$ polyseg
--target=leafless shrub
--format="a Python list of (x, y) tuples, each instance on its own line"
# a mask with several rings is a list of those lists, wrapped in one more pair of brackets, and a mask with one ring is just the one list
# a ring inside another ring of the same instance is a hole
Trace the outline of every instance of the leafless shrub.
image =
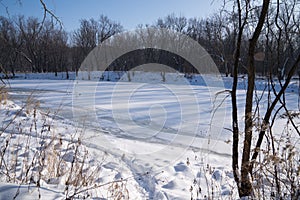
[(0, 102), (3, 102), (1, 103), (6, 104), (6, 102), (8, 98), (8, 93), (6, 87), (2, 86), (1, 88), (0, 86)]
[[(267, 142), (263, 149), (262, 147), (259, 152), (259, 160), (254, 164), (253, 179), (253, 187), (257, 197), (261, 199), (290, 199), (292, 200), (300, 198), (300, 173), (299, 140), (291, 127), (290, 123), (290, 119), (285, 113), (279, 117), (282, 118), (287, 118), (287, 122), (281, 134), (275, 133), (269, 130), (267, 138)], [(299, 115), (295, 115), (296, 118)], [(277, 137), (273, 136), (277, 134)]]
[(29, 97), (24, 106), (14, 110), (14, 116), (10, 116), (3, 125), (0, 136), (0, 181), (18, 184), (19, 186), (14, 196), (15, 198), (19, 196), (21, 187), (27, 185), (28, 187), (35, 186), (38, 192), (38, 198), (43, 198), (40, 189), (44, 184), (52, 185), (65, 184), (65, 189), (64, 194), (66, 199), (97, 197), (97, 191), (102, 190), (107, 191), (107, 195), (112, 199), (129, 199), (129, 192), (126, 187), (127, 179), (118, 180), (105, 183), (101, 183), (101, 171), (104, 158), (99, 163), (97, 159), (92, 161), (87, 148), (81, 141), (81, 133), (78, 128), (75, 133), (68, 133), (56, 132), (54, 127), (53, 119), (49, 117), (49, 113), (43, 113), (39, 111), (39, 102), (33, 101), (35, 100)]
[(120, 200), (126, 200), (130, 199), (129, 196), (129, 192), (127, 188), (126, 187), (126, 183), (125, 181), (123, 182), (113, 182), (108, 189), (108, 194), (107, 196), (111, 198), (109, 199)]
[(237, 189), (232, 179), (233, 173), (223, 168), (217, 168), (209, 164), (205, 164), (202, 158), (200, 162), (197, 157), (195, 157), (195, 163), (189, 159), (187, 161), (187, 165), (193, 169), (192, 165), (198, 166), (194, 172), (195, 176), (191, 183), (189, 191), (191, 200), (202, 199), (234, 199), (237, 194)]

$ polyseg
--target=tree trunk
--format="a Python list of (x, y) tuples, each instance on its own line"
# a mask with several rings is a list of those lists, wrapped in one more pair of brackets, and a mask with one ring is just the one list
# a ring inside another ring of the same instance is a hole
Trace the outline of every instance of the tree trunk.
[[(300, 54), (299, 54), (296, 61), (295, 62), (289, 72), (286, 80), (280, 91), (279, 91), (271, 105), (268, 109), (264, 117), (263, 122), (260, 129), (259, 137), (256, 144), (256, 149), (252, 157), (252, 160), (256, 160), (258, 155), (259, 147), (260, 149), (263, 139), (263, 138), (265, 135), (266, 129), (270, 119), (272, 112), (282, 96), (284, 92), (287, 88), (292, 78), (292, 77), (295, 73), (297, 68), (300, 63)], [(251, 171), (253, 166), (254, 165), (251, 165)]]
[(244, 142), (242, 159), (241, 174), (241, 187), (240, 196), (243, 197), (248, 196), (252, 196), (253, 190), (251, 181), (250, 176), (251, 171), (250, 162), (251, 145), (252, 139), (253, 117), (252, 114), (253, 100), (253, 96), (255, 84), (255, 74), (254, 57), (256, 45), (262, 29), (264, 24), (265, 19), (269, 8), (270, 0), (264, 0), (263, 3), (258, 22), (252, 37), (249, 41), (248, 58), (247, 71), (248, 69), (248, 79), (246, 99), (245, 114), (245, 135)]
[[(238, 70), (240, 54), (241, 47), (241, 43), (244, 25), (244, 22), (242, 25), (242, 21), (241, 10), (240, 2), (239, 0), (237, 1), (238, 7), (238, 16), (239, 26), (238, 35), (234, 57), (234, 65), (232, 74), (233, 78), (233, 82), (231, 94), (232, 106), (232, 129), (233, 135), (232, 156), (232, 168), (234, 176), (235, 181), (239, 186), (240, 178), (238, 174), (239, 166), (238, 168), (239, 152), (238, 148), (239, 138), (239, 133), (237, 109), (237, 99), (236, 95), (238, 80)], [(239, 194), (240, 190), (238, 185)]]

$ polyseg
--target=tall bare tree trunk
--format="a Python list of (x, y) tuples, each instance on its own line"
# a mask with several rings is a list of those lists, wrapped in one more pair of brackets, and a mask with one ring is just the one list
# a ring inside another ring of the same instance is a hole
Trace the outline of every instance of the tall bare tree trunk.
[(248, 59), (247, 67), (248, 73), (248, 79), (246, 99), (245, 114), (245, 135), (244, 142), (242, 159), (241, 174), (241, 183), (240, 188), (241, 186), (240, 197), (248, 196), (252, 196), (253, 190), (251, 181), (250, 176), (251, 171), (250, 162), (251, 145), (252, 139), (253, 117), (252, 114), (253, 100), (253, 96), (255, 84), (255, 74), (254, 57), (256, 45), (263, 27), (266, 16), (269, 8), (270, 0), (264, 0), (257, 25), (251, 39), (249, 40)]
[(234, 176), (236, 183), (240, 183), (240, 178), (238, 174), (239, 166), (238, 168), (239, 153), (238, 149), (239, 137), (239, 133), (237, 109), (237, 98), (236, 94), (238, 81), (238, 70), (239, 62), (241, 47), (241, 43), (245, 21), (242, 25), (242, 13), (241, 9), (240, 0), (237, 0), (238, 10), (238, 25), (239, 29), (238, 30), (238, 35), (237, 39), (235, 52), (234, 57), (233, 78), (233, 82), (231, 94), (232, 106), (232, 127), (233, 135), (232, 156), (232, 167)]

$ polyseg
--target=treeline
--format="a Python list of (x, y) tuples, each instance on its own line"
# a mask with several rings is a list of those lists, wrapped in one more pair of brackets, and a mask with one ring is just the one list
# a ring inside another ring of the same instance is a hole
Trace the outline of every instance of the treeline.
[[(101, 15), (98, 19), (81, 19), (79, 28), (73, 32), (69, 33), (63, 30), (59, 23), (47, 20), (42, 23), (38, 18), (20, 16), (12, 18), (7, 18), (0, 15), (0, 71), (14, 75), (17, 72), (46, 72), (77, 71), (81, 63), (91, 50), (104, 41), (114, 35), (123, 31), (123, 26), (105, 16)], [(271, 73), (282, 79), (294, 61), (296, 56), (300, 51), (300, 14), (297, 10), (297, 1), (287, 0), (282, 3), (274, 6), (269, 9), (267, 20), (264, 25), (263, 30), (256, 48), (255, 60), (256, 71), (265, 76)], [(231, 75), (235, 52), (239, 26), (238, 14), (233, 11), (225, 10), (219, 12), (205, 19), (189, 18), (172, 14), (157, 20), (153, 25), (139, 25), (137, 29), (150, 27), (170, 29), (180, 33), (186, 34), (195, 40), (207, 50), (219, 68), (220, 72)], [(243, 26), (245, 30), (242, 37), (239, 73), (246, 73), (247, 53), (249, 38), (248, 31), (250, 34), (258, 19), (258, 13), (261, 8), (253, 6), (250, 13), (251, 17)], [(179, 71), (187, 73), (195, 72), (190, 67)], [(126, 69), (126, 66), (119, 66), (114, 69)], [(135, 62), (131, 58), (130, 62)], [(168, 58), (159, 58), (163, 60)]]
[(62, 29), (61, 24), (46, 19), (43, 23), (37, 18), (32, 17), (26, 18), (23, 16), (19, 16), (12, 19), (0, 16), (0, 71), (14, 76), (16, 72), (59, 72), (64, 71), (68, 73), (68, 71), (77, 71), (79, 68), (81, 63), (88, 53), (98, 44), (113, 35), (122, 31), (123, 29), (121, 25), (112, 21), (102, 14), (98, 20), (91, 19), (87, 20), (84, 19), (80, 21), (80, 28), (72, 33), (68, 33)]

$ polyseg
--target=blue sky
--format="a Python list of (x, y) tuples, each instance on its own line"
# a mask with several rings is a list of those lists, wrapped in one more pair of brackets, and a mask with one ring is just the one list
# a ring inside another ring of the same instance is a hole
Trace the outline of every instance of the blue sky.
[[(71, 31), (79, 28), (79, 19), (88, 19), (93, 18), (97, 19), (102, 13), (113, 20), (119, 22), (128, 30), (134, 29), (139, 24), (152, 24), (160, 17), (164, 17), (169, 14), (174, 13), (174, 14), (184, 16), (188, 18), (193, 17), (201, 18), (202, 17), (206, 17), (215, 12), (221, 7), (223, 0), (44, 0), (50, 10), (54, 12), (62, 21), (66, 30)], [(22, 14), (26, 16), (30, 16), (43, 17), (43, 11), (39, 0), (0, 0), (0, 11), (1, 15), (8, 16), (5, 7), (8, 8), (9, 15), (12, 16)]]

